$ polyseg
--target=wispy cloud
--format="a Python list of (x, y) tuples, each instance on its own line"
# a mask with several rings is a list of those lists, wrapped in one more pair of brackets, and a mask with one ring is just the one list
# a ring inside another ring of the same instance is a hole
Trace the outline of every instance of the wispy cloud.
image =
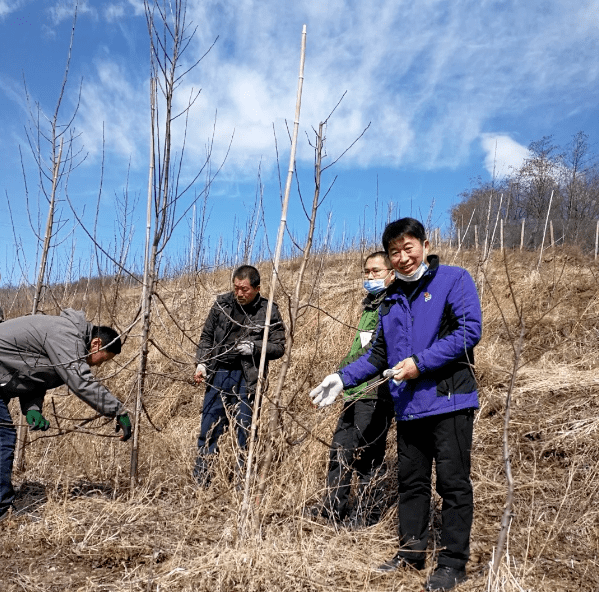
[(82, 142), (93, 157), (102, 149), (102, 140), (106, 141), (106, 150), (125, 159), (131, 159), (134, 165), (139, 163), (142, 145), (147, 145), (148, 133), (146, 128), (149, 117), (144, 107), (149, 103), (149, 99), (143, 100), (143, 90), (135, 83), (135, 78), (116, 64), (109, 61), (99, 61), (92, 79), (83, 86), (77, 122), (77, 127), (82, 130)]
[[(60, 0), (47, 9), (52, 21), (55, 26), (66, 20), (70, 21), (73, 19), (75, 11), (75, 3), (71, 0)], [(79, 16), (86, 14), (97, 18), (97, 11), (87, 0), (79, 0), (77, 7), (77, 12)]]
[(10, 14), (18, 10), (24, 2), (17, 0), (0, 0), (0, 19), (4, 18)]
[[(197, 111), (191, 115), (188, 146), (192, 153), (203, 155), (217, 113), (216, 157), (223, 155), (233, 131), (236, 135), (227, 168), (237, 174), (254, 176), (260, 158), (267, 169), (274, 156), (272, 123), (284, 137), (283, 120), (292, 123), (296, 94), (301, 26), (307, 23), (308, 40), (301, 124), (305, 133), (325, 118), (346, 90), (345, 98), (330, 121), (327, 131), (328, 153), (332, 158), (342, 152), (370, 122), (370, 129), (342, 161), (342, 166), (409, 166), (425, 169), (458, 167), (469, 158), (473, 147), (482, 142), (488, 156), (496, 139), (507, 163), (510, 151), (520, 159), (518, 144), (493, 128), (505, 117), (522, 116), (543, 108), (549, 124), (567, 112), (590, 107), (599, 101), (599, 62), (597, 55), (599, 0), (573, 4), (568, 0), (556, 0), (544, 6), (508, 0), (495, 2), (467, 0), (425, 0), (417, 3), (393, 0), (317, 2), (298, 0), (290, 13), (287, 4), (273, 0), (259, 2), (241, 0), (230, 6), (217, 0), (189, 0), (187, 18), (198, 26), (196, 41), (189, 48), (188, 62), (197, 59), (219, 34), (219, 42), (180, 89), (181, 107), (193, 87), (203, 89)], [(146, 133), (141, 129), (140, 108), (147, 106), (146, 85), (130, 86), (133, 72), (105, 61), (87, 84), (82, 111), (91, 125), (100, 113), (117, 134), (115, 150), (145, 151)], [(115, 88), (100, 73), (117, 69), (124, 87)], [(303, 136), (298, 157), (308, 162), (313, 156)], [(140, 1), (128, 0), (129, 9), (140, 10)], [(120, 133), (115, 121), (126, 125), (127, 133)], [(88, 141), (94, 141), (94, 126), (88, 130)]]
[(111, 3), (103, 8), (103, 13), (106, 19), (110, 22), (123, 18), (125, 15), (126, 8), (124, 4), (120, 3), (119, 4)]

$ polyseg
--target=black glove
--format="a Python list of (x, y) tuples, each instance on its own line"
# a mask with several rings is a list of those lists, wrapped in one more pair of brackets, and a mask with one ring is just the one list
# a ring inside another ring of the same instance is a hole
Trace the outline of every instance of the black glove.
[(29, 410), (26, 415), (26, 420), (29, 425), (31, 430), (40, 430), (45, 431), (49, 429), (50, 423), (38, 410)]
[(122, 428), (123, 434), (120, 438), (121, 441), (126, 441), (131, 438), (132, 432), (132, 425), (128, 414), (126, 412), (125, 414), (116, 416), (116, 425), (115, 432), (119, 432)]

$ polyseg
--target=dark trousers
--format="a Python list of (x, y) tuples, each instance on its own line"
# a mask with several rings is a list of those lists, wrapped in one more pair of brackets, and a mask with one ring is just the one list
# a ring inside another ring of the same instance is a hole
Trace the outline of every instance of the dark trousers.
[(416, 420), (399, 422), (397, 432), (399, 473), (398, 477), (399, 499), (398, 504), (400, 555), (411, 561), (424, 559), (429, 537), (429, 522), (432, 464), (434, 458), (436, 467), (436, 490), (442, 499), (440, 548), (437, 563), (459, 569), (464, 568), (469, 558), (469, 543), (473, 512), (473, 496), (470, 474), (474, 411), (470, 409)]
[(363, 520), (367, 524), (375, 524), (380, 518), (383, 493), (375, 478), (380, 471), (385, 455), (387, 435), (394, 413), (392, 401), (382, 398), (377, 399), (361, 399), (345, 403), (332, 440), (327, 478), (327, 489), (324, 502), (324, 509), (333, 519), (342, 520), (349, 514), (349, 501), (352, 476), (354, 471), (358, 474), (359, 484), (354, 511), (356, 518)]
[(233, 421), (236, 432), (238, 445), (241, 450), (246, 449), (252, 417), (252, 402), (249, 397), (242, 369), (217, 369), (211, 378), (211, 382), (207, 386), (204, 398), (200, 432), (198, 439), (198, 464), (205, 464), (209, 457), (218, 451), (218, 439), (229, 425), (228, 413)]
[(16, 430), (14, 426), (7, 405), (8, 401), (0, 397), (0, 513), (10, 506), (15, 498), (11, 480), (16, 440)]

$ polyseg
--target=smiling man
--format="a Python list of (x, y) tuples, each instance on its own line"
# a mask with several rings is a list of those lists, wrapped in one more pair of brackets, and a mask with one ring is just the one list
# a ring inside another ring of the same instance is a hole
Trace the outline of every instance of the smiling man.
[(87, 404), (102, 415), (116, 418), (116, 430), (123, 430), (122, 441), (128, 440), (131, 435), (131, 423), (127, 412), (121, 403), (92, 374), (90, 367), (99, 366), (110, 360), (121, 351), (121, 341), (117, 332), (109, 327), (93, 325), (86, 320), (83, 312), (65, 308), (59, 316), (41, 315), (23, 316), (0, 323), (0, 519), (5, 518), (14, 499), (14, 492), (11, 480), (16, 434), (8, 408), (8, 400), (18, 396), (22, 413), (31, 429), (46, 431), (50, 426), (49, 421), (42, 415), (44, 398), (47, 390), (64, 385)]
[(474, 368), (473, 348), (481, 338), (482, 317), (480, 303), (474, 282), (467, 271), (459, 267), (440, 265), (437, 255), (428, 255), (429, 244), (422, 224), (413, 218), (403, 218), (387, 225), (381, 241), (395, 271), (395, 280), (380, 307), (379, 327), (370, 350), (356, 361), (326, 378), (311, 394), (313, 401), (321, 406), (331, 404), (342, 390), (356, 385), (387, 369), (384, 375), (391, 377), (390, 390), (394, 402), (397, 422), (398, 484), (399, 551), (394, 557), (377, 568), (378, 572), (389, 573), (401, 568), (424, 570), (428, 543), (432, 469), (434, 460), (436, 471), (436, 488), (443, 501), (441, 515), (442, 522), (436, 568), (426, 583), (426, 590), (449, 590), (466, 579), (465, 567), (469, 557), (469, 542), (473, 513), (473, 496), (470, 472), (474, 411), (479, 406)]
[(266, 347), (266, 357), (265, 378), (268, 370), (268, 361), (283, 357), (285, 346), (285, 328), (276, 303), (272, 307), (268, 340), (265, 347), (263, 337), (268, 301), (260, 295), (260, 274), (254, 266), (245, 265), (236, 269), (233, 275), (233, 291), (218, 296), (209, 313), (202, 331), (196, 354), (197, 365), (194, 379), (197, 384), (206, 382), (198, 447), (198, 455), (193, 473), (194, 477), (199, 484), (207, 486), (211, 481), (210, 467), (211, 461), (218, 450), (218, 439), (229, 424), (229, 416), (234, 420), (239, 450), (237, 471), (243, 467), (248, 434), (251, 423), (255, 390), (257, 386), (259, 365), (262, 348)]

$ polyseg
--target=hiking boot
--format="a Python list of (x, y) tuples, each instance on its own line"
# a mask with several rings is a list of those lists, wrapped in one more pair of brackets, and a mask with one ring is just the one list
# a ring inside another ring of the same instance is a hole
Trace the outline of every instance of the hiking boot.
[(379, 573), (390, 573), (400, 569), (414, 569), (419, 571), (425, 568), (425, 559), (415, 560), (409, 560), (402, 556), (401, 556), (399, 552), (393, 557), (373, 570)]
[(465, 568), (459, 569), (443, 565), (439, 565), (435, 570), (426, 583), (425, 590), (430, 591), (447, 591), (453, 589), (454, 587), (467, 579)]

